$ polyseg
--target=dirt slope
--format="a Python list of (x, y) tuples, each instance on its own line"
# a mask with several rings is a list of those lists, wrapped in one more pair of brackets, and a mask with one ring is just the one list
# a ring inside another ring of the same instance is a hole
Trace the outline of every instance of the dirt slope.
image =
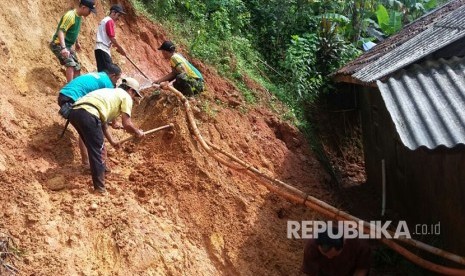
[[(278, 198), (248, 177), (225, 167), (207, 155), (190, 134), (183, 109), (175, 103), (165, 103), (161, 100), (144, 101), (136, 107), (134, 117), (137, 125), (146, 130), (171, 122), (175, 125), (175, 136), (170, 138), (160, 133), (148, 137), (140, 143), (128, 144), (121, 151), (109, 150), (112, 172), (107, 176), (108, 196), (102, 197), (91, 194), (91, 178), (80, 165), (76, 133), (70, 127), (63, 139), (57, 139), (64, 123), (57, 113), (56, 97), (65, 80), (62, 70), (47, 46), (61, 15), (73, 5), (73, 1), (32, 0), (17, 0), (13, 6), (3, 3), (0, 12), (0, 80), (3, 85), (0, 100), (0, 232), (12, 237), (19, 252), (12, 262), (21, 271), (20, 275), (298, 275), (302, 254), (303, 242), (286, 239), (286, 220), (312, 219), (316, 214)], [(195, 61), (207, 80), (207, 92), (199, 98), (195, 114), (200, 130), (205, 138), (251, 163), (270, 172), (274, 176), (318, 197), (331, 201), (331, 197), (323, 188), (326, 176), (310, 151), (300, 133), (262, 106), (269, 97), (265, 91), (255, 90), (262, 102), (251, 108), (244, 106), (242, 97), (232, 84), (220, 78), (213, 69)], [(130, 13), (118, 24), (117, 37), (134, 61), (153, 79), (170, 70), (155, 48), (167, 37), (161, 28), (136, 15), (127, 2), (122, 1)], [(93, 56), (95, 28), (108, 9), (110, 1), (98, 1), (98, 12), (84, 21), (80, 38), (84, 50), (79, 54), (85, 71), (92, 71), (96, 68)], [(144, 83), (142, 76), (123, 58), (115, 54), (114, 59), (123, 69), (124, 73), (135, 77)], [(124, 137), (128, 135), (112, 130), (116, 137)], [(90, 209), (93, 203), (97, 204), (97, 210)]]

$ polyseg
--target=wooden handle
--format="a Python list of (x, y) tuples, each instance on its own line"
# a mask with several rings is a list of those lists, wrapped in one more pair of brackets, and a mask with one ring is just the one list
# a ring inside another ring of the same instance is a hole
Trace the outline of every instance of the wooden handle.
[[(166, 125), (156, 128), (149, 130), (144, 132), (144, 135), (146, 135), (154, 133), (164, 129), (171, 128), (175, 127), (174, 126), (171, 122), (170, 124)], [(120, 145), (128, 141), (132, 140), (136, 138), (135, 136), (130, 136), (118, 142), (119, 146)]]
[(149, 80), (151, 79), (140, 70), (142, 69), (139, 69), (139, 68), (127, 55), (126, 57), (135, 68), (147, 79)]

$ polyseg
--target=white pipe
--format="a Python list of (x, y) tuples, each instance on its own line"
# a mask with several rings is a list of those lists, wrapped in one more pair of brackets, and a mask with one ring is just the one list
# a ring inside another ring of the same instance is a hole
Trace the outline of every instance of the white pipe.
[(385, 161), (383, 158), (381, 161), (382, 179), (382, 204), (381, 208), (382, 208), (381, 212), (381, 216), (383, 216), (385, 215), (386, 199), (386, 174), (385, 165)]

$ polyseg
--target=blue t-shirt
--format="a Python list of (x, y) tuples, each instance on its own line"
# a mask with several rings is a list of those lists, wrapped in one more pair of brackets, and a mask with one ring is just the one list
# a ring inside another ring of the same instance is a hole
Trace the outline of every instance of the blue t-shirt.
[(104, 88), (115, 88), (109, 77), (105, 72), (92, 72), (78, 77), (74, 79), (63, 87), (60, 91), (60, 93), (76, 101), (85, 95), (93, 91)]

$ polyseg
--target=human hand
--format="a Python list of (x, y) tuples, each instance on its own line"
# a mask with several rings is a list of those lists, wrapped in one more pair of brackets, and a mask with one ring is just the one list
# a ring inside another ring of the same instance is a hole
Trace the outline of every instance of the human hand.
[(111, 124), (113, 129), (124, 129), (123, 125), (118, 122), (114, 122)]
[(137, 129), (135, 133), (136, 138), (141, 138), (145, 136), (145, 132), (144, 134), (143, 130), (139, 129)]
[(167, 90), (169, 85), (169, 82), (167, 81), (163, 81), (165, 82), (161, 82), (160, 85), (161, 88)]
[(70, 52), (67, 48), (63, 48), (61, 51), (61, 55), (66, 59), (67, 58), (69, 58), (70, 54)]
[(123, 48), (120, 47), (115, 50), (120, 54), (124, 56), (126, 56), (126, 54)]

